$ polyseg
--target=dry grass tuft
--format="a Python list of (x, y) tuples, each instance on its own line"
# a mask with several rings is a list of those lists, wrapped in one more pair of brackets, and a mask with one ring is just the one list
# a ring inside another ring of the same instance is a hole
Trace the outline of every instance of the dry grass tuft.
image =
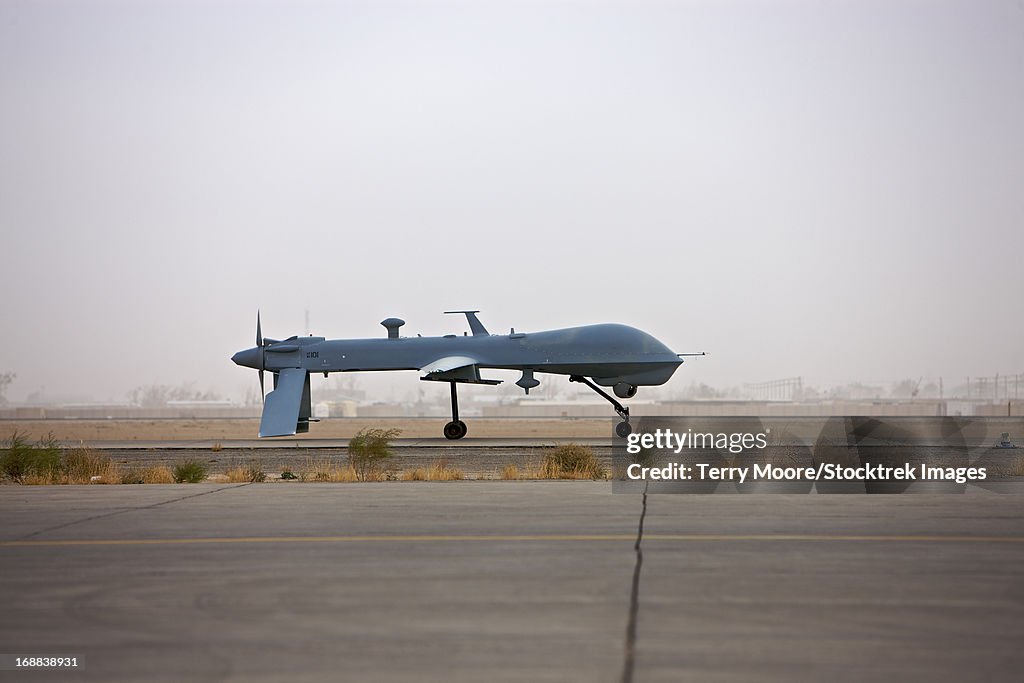
[(527, 464), (520, 476), (521, 479), (563, 479), (561, 467), (552, 461), (546, 458), (539, 462), (531, 461)]
[(1024, 456), (1017, 455), (1006, 467), (1006, 474), (1010, 476), (1024, 476)]
[(212, 446), (211, 447), (211, 451), (214, 452), (220, 452), (223, 448), (222, 444), (218, 441), (219, 442), (214, 442)]
[(150, 484), (161, 484), (174, 483), (174, 474), (170, 468), (166, 466), (156, 466), (143, 469), (142, 475), (143, 483)]
[(504, 480), (523, 480), (556, 479), (560, 479), (561, 470), (552, 466), (545, 460), (538, 462), (532, 459), (522, 467), (515, 464), (507, 464), (502, 470), (500, 478)]
[(267, 476), (259, 462), (254, 460), (246, 465), (236, 465), (227, 470), (225, 474), (228, 482), (235, 483), (253, 483), (264, 482)]
[(450, 467), (445, 460), (440, 460), (428, 466), (402, 472), (400, 478), (405, 481), (446, 481), (461, 480), (465, 479), (463, 471), (457, 468)]
[(57, 461), (44, 468), (38, 468), (22, 476), (21, 483), (27, 485), (105, 484), (115, 484), (121, 482), (121, 474), (116, 464), (104, 453), (84, 446), (61, 452)]
[(299, 480), (305, 482), (357, 482), (357, 473), (351, 465), (342, 465), (326, 459), (316, 460), (309, 459), (299, 475)]
[(240, 465), (227, 470), (224, 474), (228, 483), (243, 483), (250, 480), (249, 475), (245, 468)]
[(229, 469), (225, 472), (226, 481), (230, 483), (243, 483), (249, 481), (245, 468), (241, 466), (237, 466)]
[(530, 462), (522, 473), (516, 465), (507, 465), (502, 472), (502, 479), (575, 479), (596, 480), (608, 478), (608, 470), (597, 458), (590, 447), (570, 443), (559, 446), (546, 452), (544, 459), (539, 463)]
[(120, 482), (120, 473), (119, 469), (109, 456), (104, 453), (83, 446), (66, 451), (63, 458), (63, 477), (65, 481), (59, 483), (78, 484), (98, 483), (111, 484)]
[(174, 483), (174, 477), (172, 471), (167, 466), (152, 466), (154, 467), (136, 468), (132, 468), (123, 472), (120, 479), (122, 484), (167, 484)]

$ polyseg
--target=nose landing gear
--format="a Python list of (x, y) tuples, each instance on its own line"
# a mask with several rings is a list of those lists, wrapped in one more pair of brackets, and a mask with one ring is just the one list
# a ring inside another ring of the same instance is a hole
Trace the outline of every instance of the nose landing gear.
[(615, 434), (621, 438), (627, 438), (632, 432), (632, 428), (629, 422), (629, 408), (624, 406), (617, 400), (590, 381), (584, 377), (579, 375), (570, 375), (569, 382), (575, 382), (584, 383), (601, 396), (611, 403), (618, 415), (622, 418), (622, 422), (618, 423), (615, 428)]

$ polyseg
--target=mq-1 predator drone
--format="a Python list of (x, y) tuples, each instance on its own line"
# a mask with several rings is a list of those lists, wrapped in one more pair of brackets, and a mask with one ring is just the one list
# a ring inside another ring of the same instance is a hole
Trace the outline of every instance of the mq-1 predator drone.
[(276, 340), (263, 337), (258, 313), (255, 346), (232, 355), (234, 363), (258, 370), (262, 396), (264, 392), (264, 370), (272, 372), (274, 389), (265, 397), (259, 437), (286, 436), (308, 431), (312, 418), (309, 376), (313, 373), (402, 370), (420, 370), (422, 380), (450, 383), (452, 418), (442, 429), (446, 439), (460, 439), (467, 434), (466, 424), (459, 419), (457, 389), (459, 383), (497, 385), (501, 380), (481, 378), (480, 369), (509, 369), (523, 372), (516, 385), (528, 392), (540, 384), (535, 373), (567, 374), (570, 382), (582, 382), (610, 402), (622, 420), (615, 429), (617, 435), (624, 438), (630, 434), (629, 409), (599, 387), (611, 387), (617, 398), (633, 398), (639, 386), (663, 385), (683, 362), (680, 357), (694, 354), (676, 354), (648, 333), (622, 324), (599, 324), (529, 333), (490, 334), (476, 316), (479, 311), (446, 311), (466, 315), (472, 336), (450, 334), (439, 337), (403, 337), (398, 334), (405, 321), (393, 317), (380, 322), (387, 330), (387, 338), (330, 340), (313, 336)]

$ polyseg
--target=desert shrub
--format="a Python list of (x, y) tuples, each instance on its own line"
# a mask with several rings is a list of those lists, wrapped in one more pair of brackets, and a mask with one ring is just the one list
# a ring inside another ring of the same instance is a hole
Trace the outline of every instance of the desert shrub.
[(389, 469), (385, 465), (386, 460), (392, 456), (390, 445), (391, 440), (401, 434), (401, 430), (395, 429), (366, 428), (361, 430), (348, 442), (348, 454), (349, 464), (354, 471), (358, 481), (379, 481), (389, 478)]
[(208, 472), (208, 468), (207, 464), (194, 460), (189, 459), (175, 465), (172, 472), (173, 480), (176, 483), (199, 483), (206, 479)]
[(23, 484), (43, 485), (64, 484), (114, 483), (120, 480), (118, 468), (106, 454), (84, 447), (65, 450), (52, 434), (35, 442), (31, 442), (22, 434), (16, 432), (4, 443), (4, 447), (0, 453), (0, 472), (4, 477)]
[(501, 475), (501, 479), (506, 480), (516, 480), (520, 478), (520, 471), (517, 465), (513, 464), (506, 464), (502, 470)]
[(590, 447), (571, 443), (559, 446), (547, 452), (538, 472), (539, 478), (552, 479), (558, 478), (579, 479), (603, 479), (607, 477), (607, 471), (605, 467), (597, 458)]
[(280, 478), (283, 480), (295, 480), (299, 478), (298, 476), (289, 469), (286, 469), (282, 471)]
[(61, 445), (51, 434), (33, 443), (25, 435), (15, 431), (9, 439), (4, 442), (0, 457), (0, 470), (5, 478), (21, 483), (28, 477), (39, 479), (52, 478), (61, 471)]

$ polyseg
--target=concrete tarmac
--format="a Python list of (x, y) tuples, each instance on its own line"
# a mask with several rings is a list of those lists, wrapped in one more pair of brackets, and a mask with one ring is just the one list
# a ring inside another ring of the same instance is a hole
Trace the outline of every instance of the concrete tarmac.
[[(1024, 497), (973, 490), (965, 495), (648, 495), (611, 494), (609, 482), (500, 482), (0, 487), (0, 654), (76, 656), (84, 662), (78, 671), (0, 672), (0, 680), (105, 681), (618, 681), (630, 660), (635, 681), (710, 681), (1019, 680), (1024, 654)], [(643, 514), (642, 563), (634, 548)], [(632, 612), (635, 640), (626, 638)]]
[[(65, 447), (74, 447), (80, 444), (102, 450), (184, 450), (221, 448), (238, 450), (294, 448), (298, 449), (347, 448), (349, 439), (279, 437), (259, 439), (189, 440), (112, 440), (68, 441), (64, 442)], [(398, 438), (390, 440), (390, 446), (399, 450), (407, 448), (451, 448), (456, 446), (474, 448), (532, 448), (553, 447), (561, 444), (570, 443), (592, 446), (610, 446), (612, 442), (610, 434), (606, 438), (477, 437), (454, 441), (442, 437)]]

